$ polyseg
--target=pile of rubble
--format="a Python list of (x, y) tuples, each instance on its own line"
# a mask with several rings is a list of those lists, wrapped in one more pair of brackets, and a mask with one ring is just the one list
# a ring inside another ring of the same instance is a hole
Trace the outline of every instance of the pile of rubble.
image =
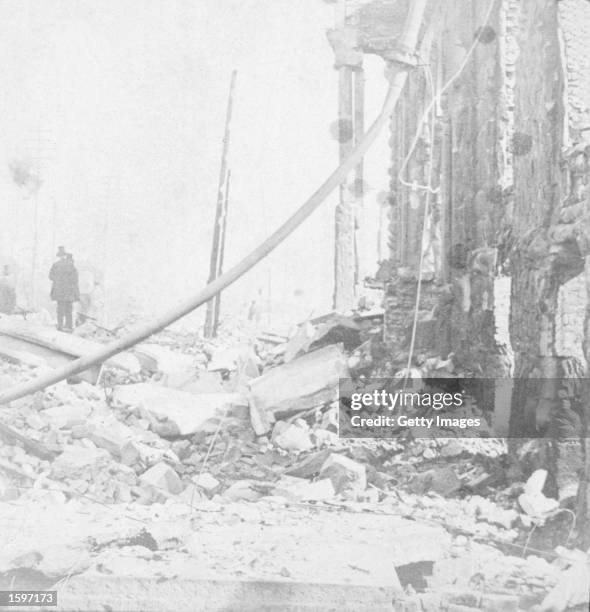
[[(550, 520), (572, 522), (558, 502), (542, 495), (545, 474), (541, 469), (517, 483), (509, 482), (502, 462), (507, 452), (505, 440), (433, 439), (345, 440), (338, 437), (338, 380), (370, 372), (381, 324), (381, 312), (349, 318), (332, 315), (302, 325), (291, 338), (275, 333), (260, 334), (255, 343), (223, 337), (213, 343), (196, 338), (191, 342), (169, 333), (133, 350), (141, 370), (133, 375), (105, 369), (96, 386), (83, 381), (62, 383), (0, 409), (0, 419), (19, 435), (0, 448), (0, 501), (12, 501), (39, 490), (59, 492), (65, 503), (82, 500), (135, 507), (175, 503), (192, 510), (202, 504), (273, 503), (285, 506), (391, 514), (426, 525), (435, 525), (451, 535), (444, 556), (395, 568), (408, 597), (406, 610), (528, 609), (539, 604), (554, 586), (562, 590), (574, 571), (588, 561), (587, 554), (571, 549), (567, 528), (557, 549), (537, 550), (533, 546)], [(11, 384), (34, 376), (34, 368), (0, 360), (0, 381)], [(452, 360), (428, 359), (422, 365), (429, 370), (452, 371)], [(463, 567), (465, 558), (487, 560), (480, 569)], [(575, 592), (567, 597), (575, 604)]]

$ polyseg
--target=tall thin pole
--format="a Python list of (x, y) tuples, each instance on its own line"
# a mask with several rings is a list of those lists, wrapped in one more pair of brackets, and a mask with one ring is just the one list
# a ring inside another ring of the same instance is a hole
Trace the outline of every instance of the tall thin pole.
[[(229, 147), (230, 133), (230, 127), (233, 105), (233, 97), (237, 73), (235, 69), (232, 73), (230, 85), (226, 115), (221, 164), (219, 177), (217, 201), (212, 243), (210, 262), (210, 271), (208, 283), (214, 282), (218, 275), (220, 250), (220, 242), (223, 219), (223, 211), (225, 199), (224, 188), (226, 184), (227, 162), (227, 156)], [(207, 303), (206, 312), (206, 317), (204, 329), (204, 336), (208, 338), (215, 336), (216, 332), (215, 316), (216, 300), (212, 299)]]
[[(359, 245), (359, 237), (362, 237), (361, 230), (363, 219), (364, 175), (364, 166), (362, 158), (355, 170), (354, 190), (356, 219), (355, 224), (355, 270), (354, 281), (355, 287), (358, 287), (360, 281), (361, 261), (361, 245)], [(365, 77), (363, 67), (356, 68), (353, 73), (354, 79), (354, 141), (355, 147), (360, 141), (364, 133), (364, 93)]]
[[(228, 170), (226, 177), (224, 203), (220, 223), (220, 229), (219, 252), (217, 269), (217, 273), (216, 277), (220, 276), (223, 272), (223, 267), (225, 248), (225, 243), (229, 197), (231, 170)], [(221, 293), (219, 293), (213, 298), (214, 308), (214, 314), (213, 337), (217, 334), (220, 316), (220, 309)]]

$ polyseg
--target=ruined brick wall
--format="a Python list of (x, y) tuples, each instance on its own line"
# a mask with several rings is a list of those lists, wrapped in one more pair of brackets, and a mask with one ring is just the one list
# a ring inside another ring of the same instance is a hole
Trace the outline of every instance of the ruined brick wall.
[(556, 379), (581, 378), (587, 373), (587, 359), (584, 355), (584, 319), (588, 320), (587, 283), (582, 275), (590, 235), (584, 222), (588, 199), (588, 170), (586, 129), (590, 126), (588, 110), (590, 101), (590, 42), (586, 33), (590, 30), (590, 4), (583, 0), (525, 0), (521, 5), (520, 53), (516, 73), (515, 104), (515, 132), (513, 142), (515, 191), (512, 278), (511, 337), (515, 353), (515, 375), (519, 377), (538, 377), (546, 380), (541, 397), (533, 401), (518, 393), (513, 399), (513, 418), (540, 424), (546, 423), (560, 439), (552, 444), (551, 470), (559, 497), (568, 497), (576, 488), (583, 459), (579, 418), (572, 411), (572, 405), (567, 396), (567, 384)]
[(590, 4), (585, 0), (561, 0), (558, 4), (559, 31), (565, 72), (566, 102), (568, 111), (566, 125), (568, 142), (581, 141), (590, 142), (589, 136), (582, 133), (590, 128), (590, 40), (589, 36), (590, 20)]
[[(460, 65), (475, 35), (479, 43), (465, 73), (442, 102), (433, 139), (440, 192), (433, 201), (428, 237), (435, 260), (424, 284), (419, 319), (420, 350), (444, 355), (452, 349), (464, 365), (476, 364), (480, 375), (546, 379), (540, 398), (530, 398), (519, 384), (513, 398), (512, 425), (552, 423), (553, 417), (572, 413), (561, 379), (586, 376), (590, 350), (590, 36), (590, 3), (585, 0), (502, 0), (485, 28), (477, 30), (482, 21), (480, 3), (450, 3), (439, 44), (428, 58), (440, 84)], [(393, 356), (407, 356), (408, 330), (413, 312), (420, 238), (416, 212), (423, 211), (423, 194), (398, 184), (399, 163), (408, 150), (408, 134), (413, 135), (425, 88), (418, 75), (414, 77), (391, 124), (391, 256), (393, 273), (386, 302), (386, 337)], [(579, 480), (580, 448), (560, 442), (552, 446), (554, 481), (561, 497)], [(514, 352), (513, 372), (501, 358), (495, 316), (501, 302), (504, 315), (510, 309), (509, 326), (502, 320), (503, 336), (508, 336)], [(431, 140), (426, 130), (406, 173), (410, 179), (423, 183), (424, 157)], [(498, 269), (503, 262), (510, 277), (510, 303), (496, 295)], [(586, 473), (590, 475), (590, 448), (586, 449)], [(586, 481), (587, 504), (590, 508), (590, 488)], [(571, 429), (565, 437), (575, 437), (577, 430)]]
[[(406, 363), (416, 300), (417, 281), (422, 249), (425, 249), (422, 270), (422, 297), (418, 314), (418, 325), (415, 351), (420, 352), (433, 352), (437, 342), (433, 327), (436, 323), (433, 314), (441, 290), (434, 282), (437, 272), (433, 220), (436, 213), (436, 200), (431, 193), (429, 204), (430, 213), (426, 222), (433, 232), (423, 245), (423, 228), (427, 195), (424, 187), (429, 183), (431, 147), (436, 134), (431, 134), (431, 121), (420, 124), (431, 98), (430, 78), (435, 79), (437, 67), (434, 61), (429, 72), (423, 65), (410, 72), (406, 86), (391, 120), (389, 142), (391, 151), (390, 180), (390, 234), (389, 238), (391, 269), (393, 273), (386, 286), (385, 306), (385, 339), (394, 369)], [(436, 58), (438, 48), (434, 35), (437, 28), (431, 28), (420, 50), (420, 56)], [(421, 186), (417, 189), (407, 188), (400, 180), (400, 172), (404, 181)], [(437, 167), (433, 167), (433, 188), (438, 185)], [(407, 158), (417, 132), (419, 136), (413, 154)]]
[(516, 81), (515, 133), (513, 141), (515, 184), (514, 237), (516, 247), (512, 259), (513, 281), (511, 323), (511, 335), (516, 357), (516, 376), (527, 376), (534, 372), (548, 377), (562, 374), (562, 361), (574, 358), (581, 361), (582, 326), (580, 312), (585, 310), (585, 294), (580, 288), (581, 279), (573, 280), (582, 273), (583, 262), (577, 243), (577, 224), (585, 206), (587, 175), (586, 165), (578, 159), (583, 153), (575, 150), (588, 123), (588, 89), (590, 85), (590, 46), (587, 35), (590, 24), (590, 5), (584, 1), (528, 0), (522, 3), (522, 31)]
[(560, 52), (557, 31), (557, 6), (553, 0), (527, 0), (522, 3), (521, 14), (523, 26), (519, 42), (520, 52), (516, 73), (515, 110), (515, 129), (513, 140), (515, 198), (513, 232), (516, 247), (512, 255), (512, 290), (511, 331), (512, 345), (515, 352), (515, 376), (520, 377), (531, 376), (534, 371), (541, 377), (555, 378), (558, 373), (553, 353), (554, 323), (559, 285), (552, 269), (552, 261), (547, 233), (562, 196), (562, 178), (559, 166), (564, 110), (562, 99), (563, 83), (560, 67)]
[[(565, 66), (565, 88), (567, 108), (566, 125), (565, 169), (568, 181), (568, 192), (564, 208), (561, 212), (559, 222), (562, 235), (572, 236), (578, 248), (580, 260), (584, 265), (584, 274), (567, 283), (579, 294), (574, 298), (565, 299), (563, 310), (570, 318), (565, 325), (574, 355), (579, 351), (580, 341), (585, 354), (585, 376), (590, 360), (590, 228), (588, 221), (590, 206), (590, 44), (588, 33), (590, 29), (590, 3), (583, 0), (564, 0), (558, 4), (558, 11), (562, 50), (562, 60)], [(585, 432), (573, 461), (570, 460), (572, 450), (560, 445), (557, 449), (557, 460), (558, 484), (566, 491), (572, 481), (581, 480), (577, 498), (577, 527), (580, 533), (585, 534), (581, 543), (583, 549), (590, 544), (590, 401), (587, 402), (583, 416)], [(580, 340), (580, 311), (585, 308), (584, 332)], [(586, 292), (585, 299), (579, 295), (583, 282)], [(577, 475), (571, 473), (579, 467)], [(586, 393), (590, 391), (587, 384)]]
[[(475, 39), (476, 47), (461, 76), (442, 99), (438, 107), (435, 132), (430, 135), (429, 124), (423, 127), (416, 149), (407, 166), (405, 180), (425, 185), (429, 146), (434, 146), (435, 178), (433, 186), (441, 189), (431, 200), (431, 213), (428, 218), (425, 244), (421, 245), (425, 192), (402, 185), (398, 178), (401, 163), (408, 151), (429, 92), (423, 70), (412, 74), (397, 111), (391, 122), (391, 257), (396, 275), (391, 281), (386, 302), (386, 338), (393, 352), (400, 350), (399, 341), (407, 335), (399, 327), (411, 323), (413, 303), (400, 295), (415, 293), (421, 246), (427, 250), (421, 277), (423, 281), (419, 333), (431, 339), (421, 349), (445, 356), (452, 351), (464, 364), (475, 364), (488, 375), (505, 373), (508, 364), (499, 362), (495, 350), (494, 292), (495, 248), (504, 227), (506, 195), (510, 183), (509, 164), (506, 142), (510, 122), (504, 70), (506, 52), (506, 2), (497, 4), (485, 26), (486, 3), (447, 3), (440, 26), (427, 56), (438, 89), (457, 72)], [(411, 309), (405, 315), (394, 311), (404, 304)]]
[[(464, 364), (476, 364), (486, 375), (506, 375), (512, 368), (500, 355), (494, 310), (494, 278), (502, 262), (509, 256), (512, 279), (510, 334), (515, 355), (514, 375), (556, 377), (566, 362), (581, 358), (580, 313), (585, 307), (584, 292), (561, 286), (582, 272), (582, 261), (576, 246), (576, 224), (580, 216), (587, 175), (574, 154), (566, 157), (561, 149), (571, 141), (578, 142), (587, 127), (589, 48), (585, 23), (590, 7), (586, 0), (528, 0), (499, 2), (488, 23), (482, 27), (486, 5), (449, 3), (443, 25), (429, 52), (430, 65), (439, 86), (454, 74), (475, 37), (479, 41), (463, 75), (441, 101), (434, 135), (425, 126), (406, 171), (408, 181), (424, 185), (430, 142), (435, 148), (435, 184), (441, 190), (433, 200), (429, 222), (427, 268), (423, 266), (423, 303), (418, 317), (431, 329), (433, 316), (447, 325), (446, 332), (439, 324), (426, 349), (444, 355), (452, 350)], [(400, 165), (409, 148), (428, 90), (423, 71), (414, 72), (391, 124), (391, 255), (393, 274), (386, 303), (386, 337), (393, 351), (398, 351), (414, 307), (408, 296), (416, 289), (425, 193), (402, 186), (398, 179)], [(406, 307), (405, 315), (393, 310)], [(564, 313), (574, 308), (576, 316)]]
[[(454, 299), (450, 305), (451, 349), (463, 364), (476, 364), (481, 373), (489, 376), (504, 374), (504, 367), (495, 349), (494, 288), (493, 280), (496, 266), (496, 247), (502, 226), (507, 159), (502, 143), (507, 129), (506, 100), (504, 94), (503, 56), (505, 52), (505, 37), (502, 30), (503, 10), (501, 2), (484, 26), (486, 3), (470, 3), (466, 19), (465, 5), (451, 3), (448, 16), (447, 58), (458, 51), (460, 60), (476, 38), (478, 43), (459, 83), (449, 93), (446, 104), (450, 127), (451, 166), (449, 204), (448, 252), (450, 256), (450, 277)], [(446, 66), (445, 82), (456, 69), (452, 62)], [(460, 24), (456, 29), (451, 24)]]
[[(406, 85), (391, 120), (389, 144), (391, 149), (390, 180), (391, 223), (389, 244), (391, 251), (391, 259), (395, 269), (401, 269), (401, 276), (416, 278), (419, 266), (426, 195), (424, 188), (428, 183), (430, 172), (429, 162), (431, 145), (434, 134), (430, 133), (431, 126), (430, 117), (422, 124), (421, 121), (431, 99), (431, 87), (427, 79), (436, 77), (428, 72), (426, 67), (417, 67), (409, 73)], [(420, 52), (435, 57), (436, 51), (431, 36)], [(424, 270), (428, 280), (432, 280), (432, 262), (428, 262)], [(412, 156), (407, 158), (417, 133), (418, 137)], [(415, 189), (403, 184), (402, 180), (420, 187)], [(434, 186), (438, 185), (438, 176), (434, 176)]]

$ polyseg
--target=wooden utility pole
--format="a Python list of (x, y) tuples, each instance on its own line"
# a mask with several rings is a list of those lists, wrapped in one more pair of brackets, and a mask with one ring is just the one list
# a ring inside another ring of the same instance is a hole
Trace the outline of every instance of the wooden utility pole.
[[(229, 196), (231, 170), (228, 170), (226, 177), (224, 203), (220, 221), (220, 229), (219, 252), (216, 278), (222, 274), (225, 248), (225, 242)], [(220, 315), (220, 307), (221, 293), (219, 293), (213, 298), (214, 308), (213, 307), (214, 315), (213, 335), (216, 335), (218, 327)]]
[[(230, 136), (230, 128), (233, 105), (233, 98), (237, 72), (235, 69), (232, 73), (227, 106), (220, 172), (219, 177), (217, 201), (212, 243), (210, 263), (210, 271), (208, 283), (212, 283), (220, 273), (220, 256), (223, 257), (222, 238), (225, 233), (224, 210), (226, 199), (225, 188), (228, 184), (227, 169), (227, 158)], [(217, 325), (219, 318), (219, 301), (218, 296), (207, 303), (204, 336), (209, 339), (217, 334)]]

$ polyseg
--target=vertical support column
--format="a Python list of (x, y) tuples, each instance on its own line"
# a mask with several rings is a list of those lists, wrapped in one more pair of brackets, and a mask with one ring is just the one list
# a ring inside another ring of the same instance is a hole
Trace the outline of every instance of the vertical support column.
[(441, 263), (440, 272), (442, 281), (448, 283), (450, 279), (449, 255), (452, 242), (451, 230), (452, 188), (452, 140), (451, 123), (448, 116), (445, 116), (442, 123), (441, 144), (441, 169), (440, 192), (440, 241)]
[[(362, 246), (359, 242), (362, 238), (361, 230), (363, 223), (364, 175), (364, 161), (361, 159), (355, 170), (354, 189), (356, 221), (355, 226), (355, 277), (354, 279), (355, 287), (358, 287), (361, 280), (361, 276), (365, 271), (361, 260)], [(364, 88), (365, 76), (362, 66), (353, 71), (354, 113), (354, 141), (355, 147), (360, 141), (364, 133)]]
[[(356, 249), (356, 227), (358, 219), (356, 212), (356, 183), (350, 184), (352, 173), (339, 185), (339, 201), (336, 207), (335, 216), (334, 290), (333, 306), (336, 310), (345, 311), (354, 307), (356, 299), (356, 288), (358, 264)], [(347, 23), (346, 0), (340, 0), (336, 6), (336, 27), (333, 33), (332, 43), (336, 54), (336, 67), (339, 73), (338, 108), (338, 133), (340, 162), (344, 161), (350, 154), (354, 146), (356, 137), (354, 101), (357, 96), (356, 89), (353, 94), (353, 74), (355, 69), (361, 67), (362, 55), (354, 50), (354, 34)], [(362, 173), (362, 165), (355, 170), (354, 176), (358, 178), (358, 173)]]
[[(336, 208), (335, 217), (335, 257), (334, 262), (335, 270), (334, 305), (335, 310), (346, 310), (353, 307), (355, 298), (355, 271), (356, 267), (355, 246), (355, 205), (354, 190), (351, 186), (348, 178), (339, 185), (339, 201)], [(353, 122), (352, 85), (352, 69), (346, 65), (339, 68), (339, 158), (341, 162), (348, 157), (353, 146)]]
[[(582, 381), (583, 387), (583, 397), (582, 434), (583, 462), (582, 477), (579, 485), (576, 511), (577, 515), (576, 527), (582, 535), (582, 546), (585, 550), (590, 544), (590, 379), (586, 378)], [(587, 296), (586, 307), (586, 314), (584, 326), (584, 350), (586, 362), (590, 364), (590, 255), (586, 254), (584, 260), (584, 273)], [(586, 237), (590, 243), (590, 228), (586, 227)], [(590, 193), (587, 202), (587, 209), (590, 209)]]

